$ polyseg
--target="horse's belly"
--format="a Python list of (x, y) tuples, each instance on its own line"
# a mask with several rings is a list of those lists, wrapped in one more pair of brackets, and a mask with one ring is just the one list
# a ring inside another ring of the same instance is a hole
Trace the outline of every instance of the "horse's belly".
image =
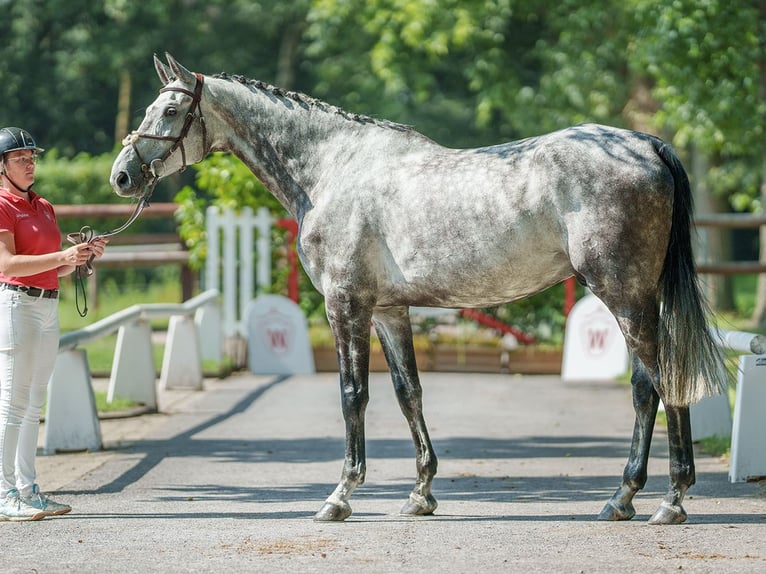
[(538, 254), (526, 261), (517, 261), (504, 260), (502, 264), (488, 265), (486, 261), (465, 262), (459, 266), (442, 264), (430, 269), (399, 269), (400, 274), (390, 274), (379, 296), (379, 305), (400, 305), (450, 307), (483, 307), (496, 305), (527, 297), (563, 280), (573, 273), (567, 257), (560, 255), (546, 257)]

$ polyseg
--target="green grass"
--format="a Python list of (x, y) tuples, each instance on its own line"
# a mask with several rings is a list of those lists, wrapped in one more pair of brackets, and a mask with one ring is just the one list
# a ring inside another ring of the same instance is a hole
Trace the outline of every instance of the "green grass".
[[(68, 279), (61, 282), (61, 291), (59, 309), (60, 328), (62, 333), (80, 329), (124, 309), (136, 304), (157, 303), (182, 303), (181, 283), (168, 281), (150, 284), (147, 288), (133, 287), (129, 289), (121, 290), (112, 284), (100, 285), (97, 299), (87, 298), (88, 310), (86, 317), (80, 317), (77, 311), (76, 305), (74, 284)], [(152, 321), (153, 328), (167, 328), (168, 319)]]
[(128, 410), (139, 406), (139, 403), (129, 400), (116, 398), (113, 402), (109, 403), (107, 400), (107, 393), (102, 391), (94, 391), (94, 395), (97, 412), (102, 413), (118, 412)]

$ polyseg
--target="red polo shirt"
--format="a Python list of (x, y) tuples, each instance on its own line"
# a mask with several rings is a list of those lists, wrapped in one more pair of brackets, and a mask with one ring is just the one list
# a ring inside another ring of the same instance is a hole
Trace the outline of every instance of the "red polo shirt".
[[(61, 235), (52, 205), (48, 201), (31, 191), (29, 193), (29, 201), (14, 194), (10, 191), (0, 187), (0, 231), (10, 231), (13, 235), (17, 254), (38, 255), (59, 251), (61, 247)], [(9, 276), (0, 273), (0, 282), (46, 289), (59, 289), (58, 270), (53, 269), (42, 273), (23, 277)]]

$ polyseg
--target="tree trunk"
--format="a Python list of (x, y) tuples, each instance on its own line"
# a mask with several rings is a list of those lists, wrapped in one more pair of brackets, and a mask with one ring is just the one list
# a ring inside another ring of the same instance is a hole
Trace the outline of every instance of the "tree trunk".
[(295, 71), (297, 50), (300, 44), (301, 39), (304, 27), (303, 22), (288, 25), (282, 36), (278, 58), (278, 65), (276, 81), (276, 85), (288, 90), (294, 89), (295, 85)]
[(115, 140), (116, 144), (120, 143), (128, 133), (130, 122), (130, 105), (132, 84), (130, 73), (124, 68), (120, 71), (117, 113), (115, 124)]
[[(708, 186), (706, 178), (710, 167), (708, 158), (701, 152), (695, 148), (691, 151), (691, 169), (695, 207), (695, 213), (719, 213), (727, 211), (728, 205), (726, 201), (713, 195)], [(697, 234), (698, 245), (695, 249), (697, 261), (714, 262), (728, 261), (732, 259), (731, 231), (725, 228), (707, 227), (697, 227)], [(731, 276), (718, 274), (705, 274), (701, 281), (707, 300), (712, 308), (716, 310), (733, 310), (735, 306), (732, 280)]]
[[(761, 273), (758, 277), (755, 308), (751, 320), (752, 325), (760, 329), (766, 328), (766, 274)], [(759, 262), (766, 265), (766, 226), (761, 226), (759, 232)], [(761, 169), (761, 183), (760, 192), (762, 205), (766, 205), (766, 154), (764, 154)]]
[[(766, 275), (761, 273), (758, 277), (755, 308), (751, 319), (753, 325), (759, 328), (766, 328)], [(759, 62), (759, 95), (761, 103), (766, 103), (766, 58), (762, 58)], [(766, 205), (766, 149), (762, 154), (760, 195), (762, 205)], [(766, 263), (766, 226), (761, 226), (759, 233), (759, 263)], [(766, 2), (760, 2), (760, 11), (761, 21), (766, 20)], [(761, 37), (761, 43), (763, 48), (764, 39)]]

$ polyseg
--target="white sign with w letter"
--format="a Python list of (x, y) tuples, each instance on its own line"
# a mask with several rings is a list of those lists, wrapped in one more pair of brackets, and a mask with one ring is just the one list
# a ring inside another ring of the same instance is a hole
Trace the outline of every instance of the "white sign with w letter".
[(628, 353), (624, 338), (614, 317), (603, 303), (595, 295), (589, 294), (582, 298), (573, 308), (567, 320), (561, 376), (564, 381), (593, 381), (612, 380), (628, 372)]
[(278, 374), (282, 375), (303, 374), (311, 374), (315, 372), (313, 356), (308, 334), (307, 321), (299, 306), (289, 299), (278, 295), (265, 294), (259, 296), (248, 305), (244, 314), (248, 337), (248, 365), (251, 372), (258, 374)]

